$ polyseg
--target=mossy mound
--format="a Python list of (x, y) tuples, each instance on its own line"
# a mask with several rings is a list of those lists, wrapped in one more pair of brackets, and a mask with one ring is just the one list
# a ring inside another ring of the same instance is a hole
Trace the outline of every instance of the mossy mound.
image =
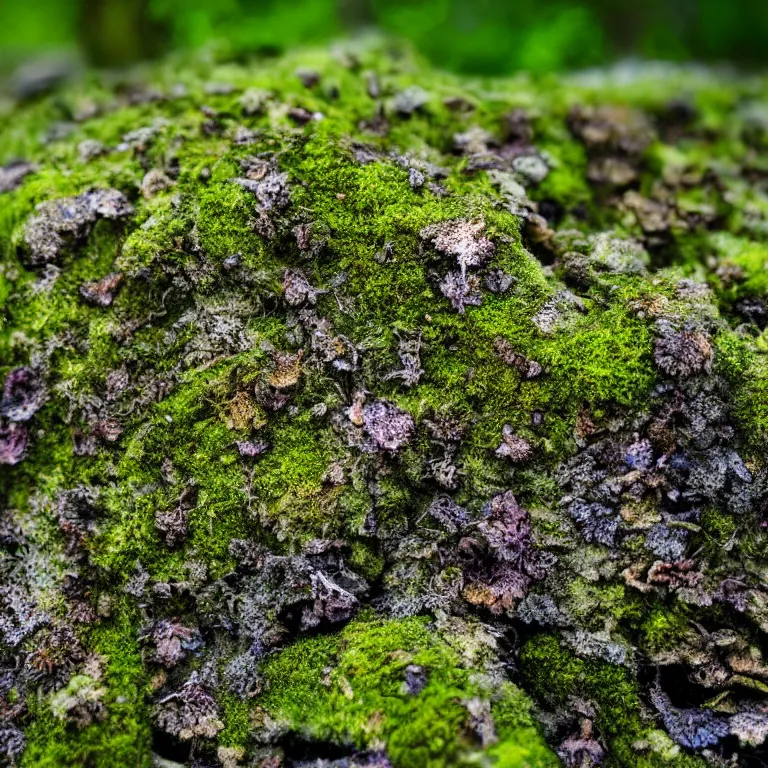
[(677, 69), (624, 69), (555, 80), (467, 81), (432, 71), (399, 45), (371, 42), (244, 64), (202, 58), (173, 60), (130, 75), (96, 74), (34, 102), (7, 106), (0, 125), (0, 509), (0, 695), (0, 762), (26, 766), (402, 766), (631, 766), (762, 765), (768, 758), (766, 532), (768, 513), (768, 81)]

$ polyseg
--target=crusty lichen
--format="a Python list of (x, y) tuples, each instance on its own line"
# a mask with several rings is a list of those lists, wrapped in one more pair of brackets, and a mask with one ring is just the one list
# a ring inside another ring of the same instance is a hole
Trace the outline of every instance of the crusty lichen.
[(765, 571), (768, 409), (765, 150), (768, 146), (767, 81), (677, 69), (624, 71), (548, 80), (467, 81), (434, 71), (398, 44), (371, 41), (242, 65), (204, 57), (175, 59), (129, 75), (95, 74), (0, 116), (0, 574), (0, 760), (12, 765), (433, 766), (686, 766), (760, 763), (768, 734)]

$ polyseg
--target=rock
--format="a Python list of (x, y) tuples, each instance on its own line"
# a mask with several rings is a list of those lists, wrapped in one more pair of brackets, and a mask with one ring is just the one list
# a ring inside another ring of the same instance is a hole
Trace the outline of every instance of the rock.
[(354, 47), (224, 64), (189, 54), (162, 93), (145, 83), (168, 82), (169, 64), (150, 64), (133, 86), (111, 77), (72, 81), (12, 110), (0, 128), (0, 146), (18, 147), (18, 126), (30, 126), (23, 158), (0, 169), (4, 222), (0, 232), (0, 764), (119, 766), (166, 764), (375, 768), (415, 765), (663, 765), (675, 768), (759, 762), (765, 750), (768, 607), (763, 554), (768, 544), (768, 364), (766, 360), (768, 225), (757, 97), (764, 79), (638, 67), (626, 89), (565, 76), (488, 85), (435, 72), (392, 41), (367, 41)]

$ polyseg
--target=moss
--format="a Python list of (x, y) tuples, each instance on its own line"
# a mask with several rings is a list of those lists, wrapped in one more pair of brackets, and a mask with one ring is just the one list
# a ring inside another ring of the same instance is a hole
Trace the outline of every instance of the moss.
[(226, 171), (219, 169), (226, 180), (220, 181), (212, 180), (204, 189), (197, 190), (198, 194), (194, 204), (196, 209), (195, 230), (201, 248), (214, 259), (221, 260), (235, 253), (242, 253), (245, 259), (263, 268), (265, 265), (261, 255), (264, 250), (259, 248), (259, 240), (253, 236), (253, 230), (250, 224), (252, 216), (252, 201), (244, 190), (231, 182), (231, 176), (237, 172), (236, 166), (229, 165)]
[(574, 579), (568, 586), (570, 607), (573, 613), (584, 625), (596, 630), (601, 630), (607, 621), (617, 624), (622, 622), (634, 623), (643, 615), (644, 607), (638, 595), (631, 593), (627, 587), (617, 584), (606, 585), (589, 583), (583, 579)]
[[(482, 692), (453, 649), (430, 628), (427, 619), (421, 617), (392, 621), (366, 617), (349, 624), (336, 638), (310, 638), (291, 646), (265, 664), (264, 671), (269, 687), (260, 704), (275, 718), (309, 738), (366, 748), (385, 740), (393, 764), (400, 767), (463, 764), (480, 746), (468, 728), (468, 713), (462, 702)], [(494, 693), (493, 715), (500, 741), (487, 753), (493, 765), (504, 766), (548, 766), (558, 764), (536, 729), (528, 698), (509, 682)], [(410, 665), (421, 667), (428, 682), (420, 692), (412, 695), (405, 690), (406, 669)]]
[(537, 635), (523, 646), (520, 657), (523, 674), (534, 696), (548, 702), (564, 703), (569, 696), (576, 695), (586, 696), (598, 706), (596, 724), (609, 743), (612, 764), (616, 766), (677, 766), (683, 768), (706, 765), (700, 758), (679, 754), (672, 756), (651, 752), (647, 755), (639, 754), (632, 744), (646, 739), (651, 730), (645, 718), (638, 687), (627, 669), (598, 661), (579, 659), (569, 650), (562, 647), (556, 638), (550, 635)]
[[(311, 537), (330, 537), (339, 535), (344, 528), (339, 509), (339, 499), (343, 489), (323, 483), (324, 478), (334, 457), (334, 444), (319, 426), (317, 418), (306, 412), (299, 418), (288, 419), (282, 418), (272, 419), (269, 426), (259, 431), (259, 439), (268, 441), (270, 449), (254, 468), (249, 469), (248, 502), (240, 493), (233, 503), (233, 526), (240, 520), (249, 530), (258, 516), (263, 524), (279, 531), (279, 538), (297, 542)], [(242, 439), (246, 436), (233, 434), (222, 421), (216, 428), (221, 436), (221, 442), (210, 447), (223, 463), (229, 467), (221, 480), (222, 494), (227, 489), (244, 485), (241, 481), (233, 483), (230, 477), (232, 472), (243, 473), (240, 462), (236, 460), (235, 439)], [(221, 542), (222, 530), (218, 526), (222, 520), (221, 512), (211, 509), (216, 521), (210, 533)], [(200, 538), (201, 547), (207, 547)], [(244, 511), (247, 502), (249, 512)]]
[(137, 560), (159, 578), (179, 577), (184, 555), (169, 555), (162, 546), (155, 528), (155, 511), (176, 503), (183, 488), (164, 490), (154, 487), (160, 477), (160, 467), (155, 460), (158, 449), (170, 461), (182, 478), (192, 478), (200, 488), (196, 496), (196, 503), (189, 516), (190, 542), (214, 572), (224, 572), (231, 564), (228, 553), (229, 539), (246, 537), (249, 516), (244, 508), (245, 502), (243, 474), (234, 444), (236, 437), (219, 415), (227, 388), (225, 367), (223, 371), (212, 368), (193, 376), (158, 407), (151, 422), (132, 438), (126, 438), (123, 458), (117, 469), (120, 483), (108, 493), (106, 501), (113, 514), (110, 524), (105, 528), (94, 556), (98, 565), (115, 573), (130, 573)]
[(720, 363), (733, 388), (733, 411), (750, 448), (759, 453), (768, 435), (768, 358), (759, 344), (750, 343), (738, 338), (733, 332), (723, 332), (718, 337), (717, 341), (720, 354)]
[(735, 270), (736, 274), (729, 279), (726, 271), (721, 269), (721, 274), (712, 278), (713, 286), (727, 306), (732, 310), (737, 301), (747, 298), (764, 298), (768, 296), (768, 277), (766, 277), (766, 267), (768, 263), (768, 249), (761, 243), (727, 233), (719, 233), (709, 240), (710, 247), (719, 258), (722, 266), (729, 270)]
[(363, 541), (355, 541), (352, 546), (352, 552), (349, 559), (350, 566), (354, 568), (356, 572), (360, 573), (363, 577), (372, 582), (376, 580), (383, 572), (385, 564), (384, 557), (376, 553), (371, 545)]
[(143, 667), (135, 630), (136, 618), (129, 609), (121, 609), (113, 620), (92, 632), (91, 641), (93, 650), (105, 661), (104, 677), (98, 683), (107, 690), (102, 701), (106, 709), (106, 718), (80, 729), (55, 717), (48, 696), (29, 700), (28, 705), (36, 717), (27, 735), (29, 745), (23, 756), (22, 766), (54, 768), (94, 765), (116, 768), (126, 766), (133, 768), (149, 768), (151, 764), (151, 735), (145, 698), (149, 691), (149, 683), (146, 671)]
[(552, 368), (554, 381), (551, 388), (561, 402), (582, 402), (595, 409), (612, 402), (622, 405), (640, 406), (649, 393), (655, 377), (650, 361), (651, 335), (646, 325), (627, 315), (626, 310), (618, 305), (604, 312), (598, 310), (590, 313), (587, 318), (576, 323), (570, 333), (564, 334), (556, 345), (540, 345), (539, 357)]
[(554, 200), (562, 205), (570, 207), (591, 201), (591, 194), (585, 176), (587, 160), (583, 145), (574, 140), (566, 131), (559, 129), (550, 121), (543, 121), (542, 128), (546, 135), (541, 145), (551, 159), (553, 168), (536, 191), (537, 199)]
[(675, 605), (670, 608), (659, 606), (654, 607), (642, 623), (641, 628), (643, 645), (649, 653), (654, 654), (664, 650), (673, 650), (679, 646), (689, 629), (689, 621), (682, 605)]
[(232, 695), (227, 695), (220, 704), (223, 712), (224, 729), (219, 736), (221, 745), (227, 747), (236, 747), (248, 744), (253, 726), (251, 711), (248, 703)]
[(487, 750), (493, 764), (499, 768), (522, 768), (526, 766), (553, 766), (559, 763), (544, 743), (536, 725), (530, 699), (516, 686), (506, 683), (502, 694), (492, 705), (491, 710), (499, 742)]
[(725, 514), (715, 508), (711, 508), (704, 511), (701, 518), (701, 524), (704, 531), (707, 535), (711, 536), (715, 543), (721, 546), (727, 544), (736, 532), (737, 528), (736, 522), (732, 516)]

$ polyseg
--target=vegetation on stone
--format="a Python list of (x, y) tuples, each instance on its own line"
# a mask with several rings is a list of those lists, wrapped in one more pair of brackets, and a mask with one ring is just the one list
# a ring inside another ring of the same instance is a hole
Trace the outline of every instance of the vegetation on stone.
[(0, 764), (24, 766), (248, 766), (266, 768), (757, 766), (768, 763), (766, 524), (768, 517), (768, 81), (682, 68), (624, 68), (555, 79), (468, 80), (434, 71), (400, 45), (375, 40), (248, 63), (179, 57), (128, 74), (94, 73), (0, 116)]

